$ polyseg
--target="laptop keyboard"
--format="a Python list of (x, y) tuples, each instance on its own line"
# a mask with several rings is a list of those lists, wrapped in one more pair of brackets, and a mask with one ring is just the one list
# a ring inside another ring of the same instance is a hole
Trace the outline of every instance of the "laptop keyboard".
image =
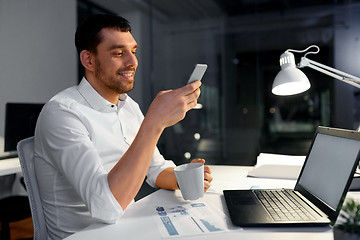
[(283, 189), (281, 190), (258, 190), (254, 191), (254, 192), (265, 208), (273, 219), (273, 220), (278, 221), (290, 220), (293, 221), (301, 221), (314, 220), (315, 218), (306, 209), (303, 205), (305, 205), (297, 195), (294, 192)]

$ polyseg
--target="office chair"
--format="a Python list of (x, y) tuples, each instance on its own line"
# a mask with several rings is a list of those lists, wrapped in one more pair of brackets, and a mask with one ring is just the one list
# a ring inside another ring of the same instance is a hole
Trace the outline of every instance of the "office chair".
[[(9, 196), (4, 198), (0, 199), (0, 221), (1, 225), (0, 238), (2, 240), (10, 240), (10, 223), (22, 220), (31, 217), (31, 213), (29, 203), (28, 196)], [(5, 177), (5, 185), (12, 186), (16, 178), (16, 173)]]
[(30, 137), (20, 141), (17, 146), (17, 150), (26, 186), (31, 210), (32, 217), (34, 230), (34, 240), (48, 239), (48, 235), (45, 218), (42, 205), (38, 188), (37, 180), (35, 175), (34, 164), (34, 137)]

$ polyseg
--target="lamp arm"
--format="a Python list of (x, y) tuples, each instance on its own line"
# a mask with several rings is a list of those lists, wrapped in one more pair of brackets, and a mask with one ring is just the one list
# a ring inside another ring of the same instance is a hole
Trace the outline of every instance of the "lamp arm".
[(339, 80), (347, 83), (358, 88), (360, 88), (360, 78), (357, 77), (341, 71), (330, 67), (325, 65), (309, 59), (305, 57), (302, 57), (300, 62), (299, 64), (299, 68), (305, 67), (309, 67), (313, 69), (323, 73)]

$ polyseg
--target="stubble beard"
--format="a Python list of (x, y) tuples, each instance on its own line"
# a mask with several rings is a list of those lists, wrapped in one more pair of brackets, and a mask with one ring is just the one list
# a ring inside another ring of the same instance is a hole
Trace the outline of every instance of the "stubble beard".
[(106, 74), (101, 65), (99, 61), (96, 61), (95, 66), (95, 72), (94, 70), (95, 77), (103, 83), (105, 87), (119, 94), (127, 93), (131, 91), (134, 87), (134, 81), (133, 84), (129, 87), (126, 83), (126, 86), (122, 81), (119, 72), (121, 71), (120, 69), (113, 74)]

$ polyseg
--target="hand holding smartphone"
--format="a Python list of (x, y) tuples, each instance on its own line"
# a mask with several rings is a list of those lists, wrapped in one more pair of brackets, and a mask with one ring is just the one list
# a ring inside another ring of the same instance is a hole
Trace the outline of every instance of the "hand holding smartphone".
[(194, 69), (187, 83), (188, 84), (192, 83), (193, 82), (199, 80), (200, 82), (207, 68), (207, 64), (196, 64)]

